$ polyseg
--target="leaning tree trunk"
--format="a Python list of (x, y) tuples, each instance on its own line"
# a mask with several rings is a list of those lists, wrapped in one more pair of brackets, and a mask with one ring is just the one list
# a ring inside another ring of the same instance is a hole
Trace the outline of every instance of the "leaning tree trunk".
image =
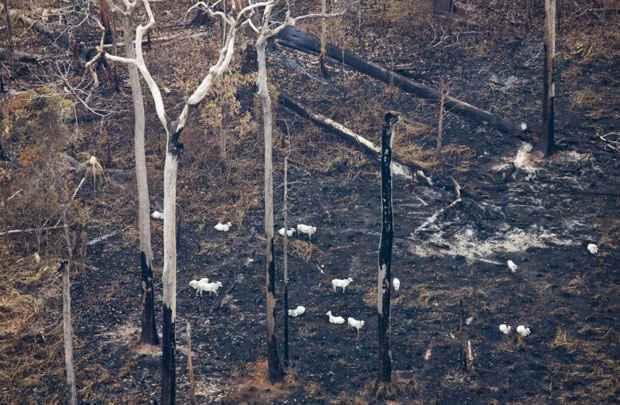
[(175, 329), (176, 307), (176, 190), (179, 145), (174, 142), (174, 135), (168, 142), (164, 170), (164, 265), (162, 281), (163, 287), (163, 330), (161, 384), (161, 405), (171, 405), (175, 403), (176, 392)]
[(273, 206), (272, 145), (272, 108), (268, 85), (266, 62), (266, 38), (261, 35), (257, 41), (256, 45), (258, 65), (257, 85), (262, 107), (264, 138), (264, 186), (265, 212), (264, 223), (266, 240), (265, 245), (266, 291), (268, 372), (270, 383), (283, 381), (284, 373), (279, 360), (277, 339), (276, 335), (275, 298), (275, 264), (273, 254), (274, 220)]
[[(140, 84), (138, 71), (135, 65), (129, 64), (129, 83), (131, 88), (134, 111), (134, 148), (136, 177), (138, 196), (138, 224), (140, 249), (139, 260), (142, 277), (142, 326), (140, 342), (153, 345), (159, 345), (156, 325), (152, 267), (153, 255), (151, 244), (150, 213), (150, 206), (145, 153), (145, 115), (142, 89)], [(126, 54), (128, 58), (135, 58), (135, 48), (130, 39), (133, 33), (131, 25), (131, 16), (127, 16), (125, 20), (124, 35), (124, 40), (126, 44)]]
[(399, 118), (391, 113), (386, 113), (382, 134), (381, 157), (381, 190), (382, 212), (382, 228), (379, 251), (378, 268), (378, 289), (377, 298), (379, 353), (379, 382), (386, 383), (391, 382), (391, 354), (389, 337), (391, 332), (390, 309), (390, 301), (392, 281), (391, 270), (391, 261), (393, 238), (392, 189), (391, 171), (390, 167), (392, 150), (391, 150), (393, 126)]
[(545, 156), (549, 156), (553, 153), (554, 143), (554, 100), (556, 92), (554, 73), (556, 41), (556, 0), (545, 0), (545, 17), (544, 40), (545, 59), (544, 70), (544, 76), (543, 123), (543, 145)]

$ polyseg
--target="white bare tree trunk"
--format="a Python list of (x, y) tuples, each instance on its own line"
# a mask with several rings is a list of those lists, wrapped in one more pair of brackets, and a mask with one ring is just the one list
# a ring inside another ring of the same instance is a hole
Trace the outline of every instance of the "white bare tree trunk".
[(77, 405), (77, 394), (73, 355), (73, 335), (71, 311), (70, 280), (70, 262), (63, 262), (61, 265), (63, 269), (63, 328), (64, 350), (65, 363), (67, 384), (70, 390), (70, 396), (69, 405)]
[(266, 241), (265, 242), (266, 289), (268, 363), (269, 379), (272, 383), (281, 381), (285, 377), (279, 360), (275, 321), (275, 265), (273, 254), (274, 221), (273, 202), (273, 187), (272, 140), (272, 104), (268, 86), (266, 59), (266, 47), (267, 39), (264, 35), (260, 35), (256, 44), (258, 66), (257, 83), (259, 96), (261, 101), (264, 137), (264, 201), (265, 207), (264, 224)]
[[(128, 64), (129, 84), (131, 89), (134, 112), (134, 148), (136, 177), (138, 196), (138, 223), (140, 255), (139, 259), (141, 264), (143, 297), (142, 298), (142, 328), (140, 342), (155, 345), (159, 344), (155, 321), (152, 263), (153, 257), (151, 242), (150, 215), (150, 205), (148, 181), (145, 153), (145, 116), (143, 94), (139, 78), (139, 73), (136, 65)], [(124, 40), (127, 44), (126, 51), (127, 58), (135, 58), (135, 48), (130, 39), (133, 33), (131, 24), (132, 18), (129, 14), (125, 17)]]

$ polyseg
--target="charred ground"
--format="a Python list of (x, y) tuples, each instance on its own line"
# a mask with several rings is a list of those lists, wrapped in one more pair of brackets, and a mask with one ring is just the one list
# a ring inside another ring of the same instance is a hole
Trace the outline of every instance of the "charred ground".
[[(403, 285), (393, 301), (393, 367), (404, 388), (393, 400), (403, 403), (612, 403), (617, 398), (620, 352), (618, 345), (620, 198), (617, 132), (620, 122), (618, 69), (620, 57), (616, 14), (566, 8), (560, 18), (561, 86), (557, 119), (559, 150), (549, 162), (525, 150), (522, 141), (448, 113), (443, 151), (434, 151), (436, 106), (330, 63), (331, 79), (322, 79), (316, 59), (277, 47), (270, 52), (271, 78), (275, 87), (377, 143), (384, 111), (399, 110), (406, 118), (396, 141), (396, 153), (402, 160), (424, 167), (434, 182), (396, 180), (394, 190), (395, 237), (393, 271)], [(262, 138), (252, 125), (229, 124), (229, 161), (222, 165), (217, 149), (216, 133), (201, 117), (184, 136), (186, 147), (179, 173), (178, 369), (180, 402), (188, 396), (184, 324), (191, 321), (198, 398), (204, 402), (365, 403), (376, 374), (376, 266), (380, 227), (378, 167), (360, 152), (281, 108), (277, 113), (279, 131), (274, 154), (277, 227), (281, 227), (283, 137), (289, 134), (292, 148), (289, 178), (289, 222), (317, 225), (316, 238), (292, 241), (290, 305), (306, 305), (308, 313), (290, 321), (293, 365), (286, 384), (273, 387), (264, 382), (265, 321), (262, 254)], [(159, 397), (159, 356), (137, 346), (140, 299), (131, 132), (130, 98), (126, 86), (117, 94), (96, 94), (92, 100), (99, 111), (117, 110), (121, 113), (79, 123), (79, 135), (70, 139), (66, 153), (92, 152), (105, 162), (107, 180), (95, 194), (87, 183), (78, 196), (89, 216), (86, 222), (91, 239), (119, 230), (117, 235), (89, 248), (87, 266), (74, 273), (73, 295), (76, 361), (79, 397), (90, 403), (144, 403)], [(480, 2), (465, 16), (455, 20), (437, 19), (397, 1), (386, 7), (367, 7), (359, 28), (356, 16), (334, 26), (331, 40), (367, 58), (434, 86), (444, 79), (455, 96), (520, 122), (539, 123), (542, 73), (540, 9), (528, 16), (503, 1), (495, 10)], [(0, 240), (4, 267), (0, 377), (2, 402), (61, 402), (64, 398), (60, 317), (60, 279), (50, 271), (62, 250), (52, 243), (43, 244), (41, 265), (33, 262), (23, 238)], [(154, 78), (169, 89), (167, 106), (178, 104), (197, 81), (216, 50), (207, 38), (156, 43), (146, 53)], [(153, 118), (147, 128), (147, 155), (153, 208), (162, 208), (163, 135)], [(63, 84), (51, 62), (25, 70), (11, 86), (18, 91), (35, 88), (43, 77), (47, 86), (62, 92)], [(187, 284), (200, 276), (223, 281), (223, 294), (199, 300)], [(161, 3), (154, 3), (162, 24), (155, 37), (177, 34), (177, 17), (185, 12), (179, 4), (166, 14)], [(330, 309), (336, 314), (368, 320), (358, 340), (353, 330), (328, 324), (325, 314)], [(523, 343), (502, 335), (497, 327), (502, 322), (527, 324), (533, 332)], [(18, 26), (21, 49), (41, 53), (50, 42)], [(423, 229), (418, 229), (428, 218), (457, 199), (452, 178), (463, 188), (462, 200)], [(248, 82), (237, 94), (243, 112), (253, 113), (253, 88)], [(476, 357), (473, 370), (463, 371), (463, 342), (470, 340)], [(355, 280), (346, 294), (332, 292), (330, 279), (350, 276)], [(161, 266), (161, 223), (152, 221), (157, 262)], [(7, 154), (37, 140), (2, 140)], [(221, 219), (234, 222), (231, 233), (217, 233), (212, 226)], [(5, 164), (2, 172), (18, 177), (21, 166)], [(599, 256), (590, 255), (584, 246), (591, 241), (600, 247)], [(515, 275), (505, 267), (508, 258), (520, 265)], [(216, 25), (182, 32), (206, 31), (218, 36)], [(16, 197), (6, 204), (7, 211), (22, 203)], [(281, 242), (277, 239), (277, 265), (281, 268)], [(77, 103), (78, 116), (93, 117)], [(536, 125), (528, 140), (537, 142)], [(471, 317), (471, 324), (461, 327), (462, 319)], [(79, 84), (80, 75), (68, 79)]]

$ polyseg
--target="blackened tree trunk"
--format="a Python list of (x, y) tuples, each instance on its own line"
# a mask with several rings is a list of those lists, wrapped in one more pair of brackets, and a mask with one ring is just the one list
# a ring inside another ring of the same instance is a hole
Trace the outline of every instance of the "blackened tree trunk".
[(391, 330), (390, 311), (390, 302), (392, 281), (391, 270), (391, 261), (393, 238), (392, 190), (391, 170), (390, 166), (392, 154), (392, 142), (393, 126), (398, 120), (398, 116), (388, 112), (385, 116), (382, 135), (381, 156), (381, 190), (382, 212), (382, 228), (379, 251), (378, 266), (378, 290), (377, 297), (379, 352), (379, 382), (386, 383), (391, 382), (391, 375), (392, 371), (390, 343), (389, 339)]
[(543, 145), (545, 156), (551, 156), (555, 143), (554, 138), (554, 101), (556, 92), (554, 75), (556, 42), (556, 0), (545, 0), (545, 22), (544, 45), (545, 53), (544, 76), (543, 122)]
[[(273, 209), (273, 183), (272, 142), (272, 125), (273, 119), (271, 98), (268, 87), (266, 60), (266, 51), (267, 39), (266, 35), (260, 34), (256, 44), (258, 67), (257, 81), (258, 93), (261, 101), (264, 137), (264, 191), (265, 215), (264, 219), (265, 235), (266, 296), (268, 373), (270, 382), (275, 383), (283, 380), (284, 373), (279, 360), (276, 332), (275, 299), (275, 265), (273, 251), (274, 217)], [(265, 13), (264, 21), (268, 21), (272, 5), (267, 5)], [(267, 30), (265, 22), (262, 29)]]
[(159, 337), (157, 333), (155, 314), (155, 304), (153, 282), (153, 274), (151, 266), (149, 266), (144, 252), (140, 252), (140, 263), (142, 276), (143, 302), (142, 324), (142, 328), (140, 341), (143, 343), (153, 345), (159, 345)]

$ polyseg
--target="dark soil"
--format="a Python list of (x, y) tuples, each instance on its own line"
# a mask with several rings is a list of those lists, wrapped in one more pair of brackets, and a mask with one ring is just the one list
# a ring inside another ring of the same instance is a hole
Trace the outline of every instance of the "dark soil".
[[(610, 404), (619, 401), (620, 349), (618, 314), (620, 310), (620, 194), (618, 149), (599, 137), (618, 130), (620, 118), (617, 101), (620, 85), (616, 76), (620, 60), (617, 44), (589, 59), (572, 53), (568, 38), (575, 34), (566, 28), (561, 73), (578, 77), (564, 84), (557, 111), (559, 148), (554, 157), (544, 161), (535, 149), (527, 154), (523, 141), (448, 113), (443, 152), (434, 152), (436, 107), (337, 66), (329, 64), (331, 79), (322, 79), (315, 59), (279, 48), (269, 53), (274, 85), (377, 143), (384, 111), (399, 110), (406, 119), (396, 143), (403, 158), (427, 168), (432, 181), (395, 179), (393, 195), (395, 231), (392, 271), (401, 281), (401, 289), (393, 296), (391, 337), (395, 380), (393, 403), (541, 403)], [(179, 192), (177, 319), (178, 403), (189, 403), (185, 324), (190, 321), (197, 397), (201, 403), (384, 403), (372, 394), (377, 373), (376, 296), (377, 258), (381, 225), (379, 169), (375, 162), (331, 134), (324, 133), (283, 109), (279, 109), (275, 157), (276, 228), (281, 227), (283, 149), (278, 145), (289, 127), (292, 149), (289, 177), (289, 223), (315, 225), (319, 231), (311, 239), (295, 238), (289, 245), (289, 307), (306, 306), (306, 314), (290, 320), (291, 365), (286, 383), (270, 387), (263, 378), (266, 341), (262, 214), (262, 153), (260, 132), (233, 140), (230, 161), (222, 173), (213, 134), (204, 142), (199, 124), (187, 131), (188, 144), (206, 146), (207, 150), (189, 150), (181, 160)], [(134, 212), (130, 118), (119, 114), (107, 124), (110, 137), (85, 137), (74, 149), (103, 155), (110, 149), (109, 180), (94, 197), (86, 186), (79, 198), (92, 205), (93, 219), (88, 231), (93, 238), (115, 230), (123, 231), (88, 250), (88, 267), (77, 274), (72, 288), (78, 387), (83, 403), (156, 403), (159, 399), (159, 360), (157, 352), (138, 346), (141, 291)], [(366, 31), (341, 30), (339, 38), (356, 52), (385, 65), (413, 64), (406, 73), (434, 85), (447, 79), (452, 95), (535, 127), (527, 136), (535, 147), (540, 116), (541, 58), (535, 58), (542, 33), (520, 27), (517, 33), (462, 34), (473, 30), (457, 23), (441, 45), (431, 41), (430, 30), (444, 23), (409, 27), (401, 20), (392, 26), (369, 23)], [(181, 100), (188, 85), (174, 75), (197, 69), (188, 62), (175, 65), (155, 48), (148, 53), (155, 76), (172, 89), (169, 108)], [(152, 207), (162, 208), (162, 136), (154, 117), (147, 130)], [(43, 381), (35, 392), (9, 391), (3, 401), (42, 403), (62, 390), (62, 375)], [(204, 277), (224, 283), (218, 296), (196, 297), (188, 281)], [(152, 220), (156, 253), (156, 297), (161, 297), (161, 222)], [(367, 321), (361, 332), (328, 322), (326, 312)], [(121, 95), (97, 95), (99, 105), (130, 109), (127, 89)], [(346, 293), (331, 290), (332, 278), (354, 278)], [(493, 74), (499, 83), (512, 76), (519, 80), (513, 89), (500, 89), (490, 82)], [(532, 335), (517, 340), (514, 330), (519, 323), (531, 327)], [(232, 231), (222, 234), (212, 228), (219, 221), (233, 220)], [(175, 48), (175, 58), (206, 47), (195, 41), (190, 49)], [(276, 237), (277, 272), (282, 276), (282, 242)], [(597, 33), (600, 21), (592, 17), (582, 32)], [(497, 327), (502, 323), (513, 325), (513, 333), (505, 337)], [(96, 134), (100, 124), (84, 124), (82, 132)], [(250, 89), (245, 89), (242, 104), (252, 106)], [(513, 274), (505, 264), (510, 258), (520, 267)], [(585, 247), (597, 243), (600, 253), (592, 256)], [(465, 358), (468, 341), (473, 349), (473, 363)], [(604, 95), (593, 102), (586, 90)], [(278, 308), (278, 327), (285, 309)]]

